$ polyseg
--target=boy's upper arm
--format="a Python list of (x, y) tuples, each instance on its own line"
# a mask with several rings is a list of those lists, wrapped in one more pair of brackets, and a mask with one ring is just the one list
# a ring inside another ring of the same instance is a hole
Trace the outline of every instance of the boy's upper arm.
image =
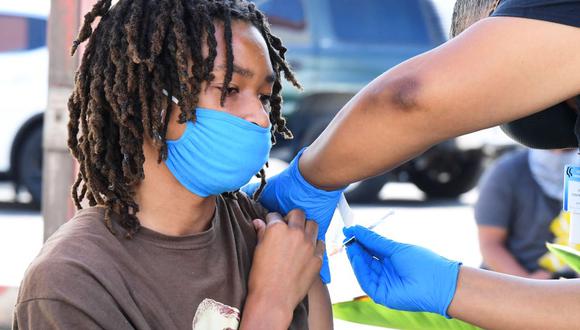
[(308, 292), (308, 309), (309, 307), (308, 319), (309, 329), (333, 329), (333, 325), (332, 306), (327, 286), (323, 284), (320, 278), (317, 278)]
[(529, 19), (505, 17), (491, 17), (478, 22), (460, 35), (437, 48), (398, 65), (368, 85), (344, 107), (318, 139), (308, 148), (301, 160), (301, 170), (305, 178), (315, 186), (331, 189), (386, 171), (417, 155), (432, 145), (452, 137), (504, 123), (536, 112), (580, 94), (580, 29), (555, 23)]

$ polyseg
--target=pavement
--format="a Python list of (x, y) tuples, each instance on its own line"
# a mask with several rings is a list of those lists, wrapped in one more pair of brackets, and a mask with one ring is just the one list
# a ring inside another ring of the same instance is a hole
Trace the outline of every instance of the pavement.
[(0, 287), (0, 330), (9, 329), (11, 325), (12, 319), (12, 307), (17, 296), (18, 288), (14, 287)]
[(0, 183), (0, 330), (11, 329), (12, 315), (13, 306), (17, 296), (19, 284), (28, 265), (38, 253), (43, 243), (43, 223), (40, 211), (30, 204), (30, 196), (24, 192), (15, 194), (11, 185), (6, 183)]
[[(365, 225), (371, 224), (393, 209), (394, 214), (374, 229), (379, 233), (399, 241), (422, 245), (448, 258), (462, 261), (465, 265), (477, 267), (481, 261), (478, 247), (476, 227), (473, 217), (472, 205), (478, 196), (475, 191), (469, 192), (457, 200), (425, 201), (422, 193), (411, 184), (390, 183), (385, 186), (381, 193), (382, 200), (373, 203), (352, 205), (356, 222)], [(17, 293), (17, 288), (29, 263), (37, 254), (42, 246), (43, 222), (41, 214), (23, 203), (1, 202), (10, 196), (5, 185), (0, 185), (0, 330), (9, 329), (11, 324), (12, 312)], [(330, 257), (331, 272), (333, 277), (329, 288), (332, 302), (350, 301), (354, 297), (364, 294), (357, 283), (344, 252), (337, 252)], [(336, 214), (327, 236), (328, 252), (338, 248), (342, 240), (341, 221)], [(379, 329), (375, 327), (364, 326), (335, 319), (335, 330), (355, 329), (362, 330)]]
[(13, 305), (16, 299), (19, 284), (28, 265), (38, 253), (42, 245), (43, 229), (43, 224), (41, 216), (39, 212), (23, 211), (7, 212), (3, 210), (0, 213), (0, 329), (9, 329), (11, 322)]

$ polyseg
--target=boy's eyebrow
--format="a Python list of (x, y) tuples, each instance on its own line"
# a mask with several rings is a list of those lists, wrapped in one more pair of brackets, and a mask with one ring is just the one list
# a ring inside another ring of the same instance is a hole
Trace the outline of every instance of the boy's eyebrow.
[[(234, 64), (233, 67), (233, 72), (245, 78), (251, 78), (254, 76), (254, 72), (252, 70), (238, 66), (238, 65)], [(275, 74), (273, 73), (266, 77), (266, 82), (271, 83), (275, 82), (276, 78)], [(217, 66), (217, 69), (222, 70), (227, 70), (227, 66), (222, 64)]]

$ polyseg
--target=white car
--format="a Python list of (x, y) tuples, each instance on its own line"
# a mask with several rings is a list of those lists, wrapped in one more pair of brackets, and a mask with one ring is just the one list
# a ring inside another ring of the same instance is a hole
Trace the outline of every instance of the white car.
[(43, 115), (47, 103), (48, 81), (48, 50), (46, 44), (46, 30), (50, 1), (46, 0), (0, 0), (0, 165), (0, 178), (13, 181), (16, 188), (23, 187), (29, 191), (34, 202), (38, 204), (41, 198), (42, 166), (42, 137)]

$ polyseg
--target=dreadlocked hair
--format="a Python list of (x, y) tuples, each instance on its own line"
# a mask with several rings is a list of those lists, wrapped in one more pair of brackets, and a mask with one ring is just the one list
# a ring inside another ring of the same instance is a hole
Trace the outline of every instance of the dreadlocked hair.
[[(265, 41), (276, 77), (270, 102), (271, 140), (275, 143), (275, 132), (287, 139), (293, 138), (282, 115), (281, 75), (297, 88), (301, 88), (285, 59), (286, 49), (279, 38), (272, 34), (266, 18), (253, 4), (244, 0), (121, 0), (112, 7), (111, 0), (99, 0), (84, 18), (84, 22), (70, 52), (75, 53), (79, 45), (88, 40), (79, 69), (76, 73), (74, 90), (69, 100), (68, 146), (80, 165), (79, 173), (72, 187), (72, 197), (77, 208), (82, 209), (81, 201), (86, 200), (90, 206), (105, 205), (105, 224), (113, 232), (111, 217), (114, 212), (120, 215), (120, 223), (130, 237), (138, 231), (140, 226), (137, 216), (139, 206), (134, 199), (137, 185), (144, 177), (143, 165), (145, 160), (143, 149), (144, 135), (148, 134), (159, 153), (158, 163), (167, 158), (166, 132), (172, 108), (170, 99), (174, 96), (180, 100), (179, 124), (194, 120), (202, 83), (213, 81), (212, 73), (217, 52), (214, 21), (224, 22), (227, 67), (221, 100), (223, 105), (233, 73), (232, 20), (242, 20), (251, 23), (259, 30)], [(267, 180), (263, 168), (257, 175), (262, 181), (253, 198), (257, 200)], [(210, 51), (204, 59), (202, 51), (204, 41)], [(100, 20), (94, 31), (91, 25), (100, 16)], [(188, 58), (193, 64), (191, 71), (188, 65)]]
[(472, 25), (478, 21), (491, 15), (495, 11), (501, 0), (457, 0), (454, 6), (450, 35), (451, 38), (455, 37)]

